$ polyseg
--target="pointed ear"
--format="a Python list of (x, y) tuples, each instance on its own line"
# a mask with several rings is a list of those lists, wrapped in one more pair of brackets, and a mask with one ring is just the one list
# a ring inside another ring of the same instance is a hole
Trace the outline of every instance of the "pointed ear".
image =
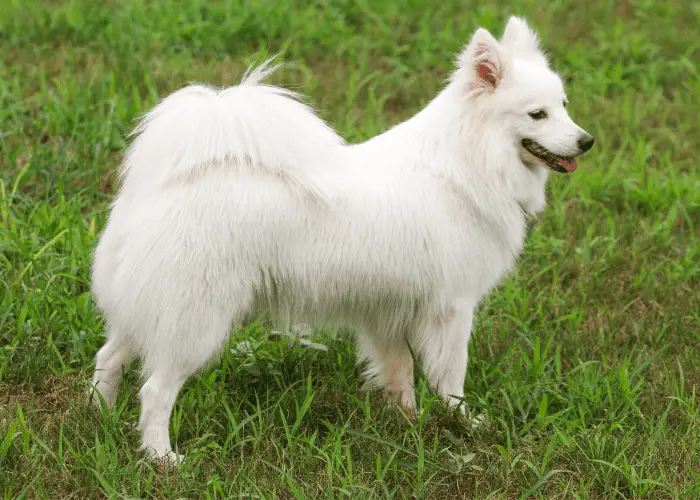
[(501, 81), (503, 76), (505, 64), (505, 55), (498, 41), (485, 29), (479, 28), (475, 33), (469, 43), (460, 55), (458, 63), (460, 67), (467, 71), (470, 78), (470, 87), (474, 90), (482, 90), (493, 91), (497, 88)]
[(534, 31), (530, 28), (524, 19), (515, 16), (511, 16), (505, 28), (504, 33), (501, 39), (502, 44), (515, 53), (530, 57), (542, 56), (538, 37)]

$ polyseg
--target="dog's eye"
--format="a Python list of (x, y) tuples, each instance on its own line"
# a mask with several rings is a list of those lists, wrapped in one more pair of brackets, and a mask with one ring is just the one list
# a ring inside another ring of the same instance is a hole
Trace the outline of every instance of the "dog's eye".
[(566, 101), (563, 101), (563, 106), (566, 108), (568, 104), (568, 101), (564, 100)]
[(531, 118), (535, 120), (541, 120), (547, 118), (547, 113), (543, 110), (538, 110), (528, 113)]

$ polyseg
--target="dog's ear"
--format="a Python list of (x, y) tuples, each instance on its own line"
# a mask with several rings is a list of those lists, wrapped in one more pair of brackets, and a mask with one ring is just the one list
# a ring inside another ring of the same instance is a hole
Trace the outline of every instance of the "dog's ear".
[(492, 36), (490, 32), (483, 28), (479, 28), (475, 33), (469, 43), (460, 55), (458, 62), (459, 66), (470, 73), (470, 87), (474, 90), (484, 90), (493, 91), (497, 88), (501, 81), (503, 76), (505, 64), (505, 55), (498, 41)]
[(501, 44), (513, 53), (526, 57), (542, 59), (546, 64), (546, 59), (541, 49), (537, 34), (531, 29), (523, 18), (511, 16), (507, 23), (501, 40)]

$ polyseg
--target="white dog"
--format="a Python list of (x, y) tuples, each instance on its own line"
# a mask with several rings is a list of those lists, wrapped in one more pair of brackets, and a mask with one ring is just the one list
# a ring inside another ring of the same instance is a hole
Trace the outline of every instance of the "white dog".
[(224, 347), (232, 327), (264, 312), (281, 321), (350, 325), (355, 329), (358, 354), (370, 382), (382, 387), (409, 414), (415, 411), (412, 351), (418, 357), (431, 384), (451, 404), (461, 404), (474, 307), (514, 265), (524, 243), (527, 217), (544, 210), (547, 171), (571, 172), (577, 167), (574, 157), (591, 148), (594, 138), (574, 123), (565, 111), (566, 97), (560, 78), (550, 69), (536, 37), (523, 20), (512, 17), (500, 42), (484, 29), (478, 29), (458, 59), (457, 67), (445, 89), (414, 117), (365, 143), (349, 146), (290, 91), (260, 83), (274, 69), (265, 64), (246, 75), (240, 85), (223, 90), (191, 85), (169, 96), (145, 117), (121, 169), (122, 184), (94, 257), (93, 290), (107, 323), (107, 342), (98, 353), (93, 383), (109, 406), (116, 401), (122, 365), (141, 357), (146, 380), (140, 392), (142, 445), (149, 455), (174, 457), (169, 438), (169, 417), (181, 385)]

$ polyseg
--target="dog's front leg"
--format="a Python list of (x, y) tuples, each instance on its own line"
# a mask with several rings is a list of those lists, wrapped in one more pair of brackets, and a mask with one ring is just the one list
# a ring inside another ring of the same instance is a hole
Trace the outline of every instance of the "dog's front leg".
[(468, 357), (468, 344), (472, 326), (474, 306), (469, 302), (459, 302), (450, 310), (450, 314), (446, 314), (424, 331), (419, 343), (423, 346), (421, 356), (430, 384), (443, 398), (448, 405), (466, 410), (463, 404), (464, 386)]

